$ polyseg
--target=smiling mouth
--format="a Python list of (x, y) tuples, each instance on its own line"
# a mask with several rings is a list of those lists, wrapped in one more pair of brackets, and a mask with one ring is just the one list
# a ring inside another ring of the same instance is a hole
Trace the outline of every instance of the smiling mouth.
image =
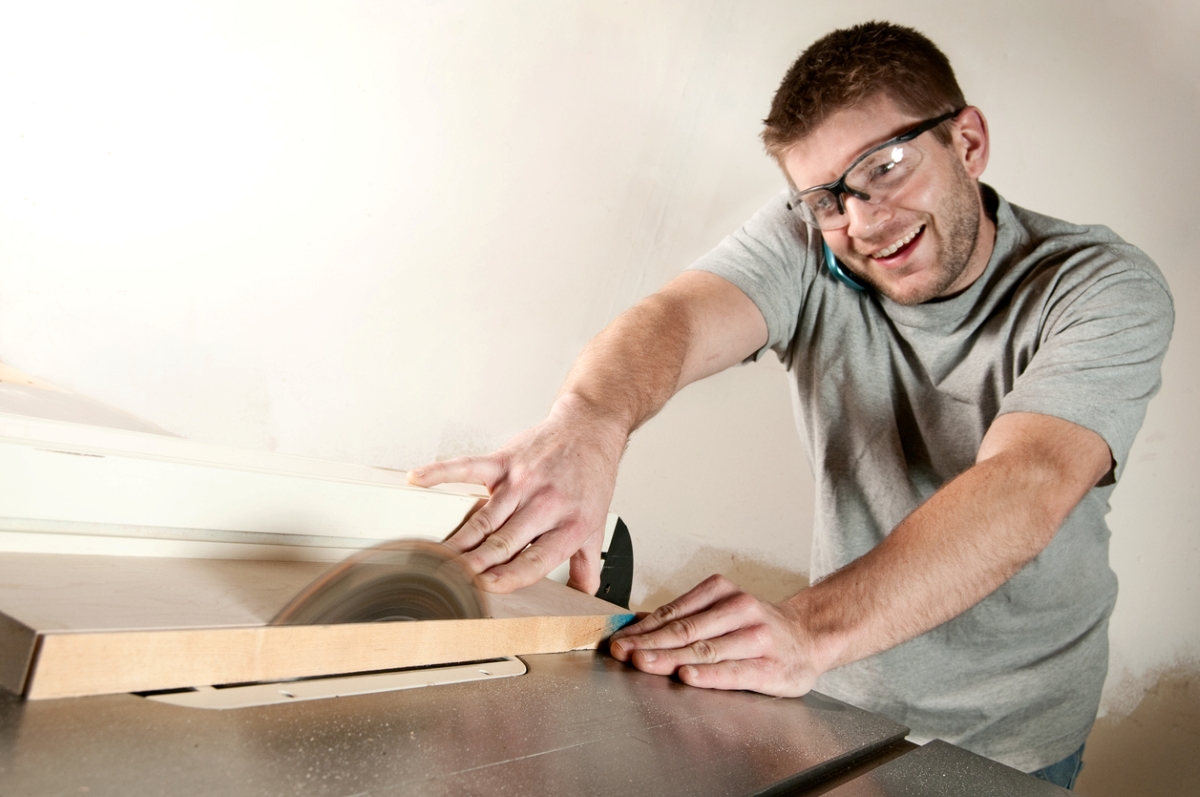
[(890, 257), (899, 252), (913, 242), (924, 229), (925, 225), (922, 224), (914, 228), (902, 237), (888, 246), (870, 255), (871, 258), (878, 260)]

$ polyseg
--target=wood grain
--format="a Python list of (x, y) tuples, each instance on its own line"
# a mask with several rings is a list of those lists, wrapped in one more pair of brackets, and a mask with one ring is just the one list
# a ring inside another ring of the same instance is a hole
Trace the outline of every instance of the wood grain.
[(306, 676), (343, 674), (486, 659), (512, 655), (561, 652), (595, 647), (621, 625), (626, 614), (578, 617), (534, 617), (394, 623), (84, 633), (54, 633), (43, 635), (25, 695), (35, 699), (172, 688), (199, 685), (269, 681)]
[(310, 563), (32, 554), (3, 554), (0, 563), (0, 685), (34, 699), (258, 681), (370, 671), (595, 647), (633, 617), (617, 606), (546, 580), (511, 595), (487, 595), (487, 619), (320, 626), (266, 626), (266, 621), (322, 569)]

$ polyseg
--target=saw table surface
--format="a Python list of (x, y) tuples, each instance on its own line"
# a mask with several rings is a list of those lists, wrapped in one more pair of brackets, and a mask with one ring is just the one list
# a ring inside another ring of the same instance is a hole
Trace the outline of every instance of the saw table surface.
[(801, 699), (778, 699), (750, 693), (701, 690), (633, 670), (604, 655), (589, 651), (525, 657), (530, 671), (523, 676), (482, 683), (446, 685), (406, 691), (223, 711), (169, 706), (130, 694), (29, 702), (9, 695), (0, 698), (0, 793), (7, 797), (58, 795), (323, 795), (345, 797), (352, 795), (657, 794), (755, 794), (782, 784), (800, 787), (903, 739), (907, 728), (815, 693)]

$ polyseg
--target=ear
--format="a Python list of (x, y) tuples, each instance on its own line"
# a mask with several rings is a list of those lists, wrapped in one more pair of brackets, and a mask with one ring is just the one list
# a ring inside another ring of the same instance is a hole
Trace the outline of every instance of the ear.
[(981, 111), (973, 106), (967, 106), (953, 122), (953, 143), (957, 154), (969, 176), (977, 180), (982, 175), (987, 165), (989, 154), (989, 137), (986, 119)]

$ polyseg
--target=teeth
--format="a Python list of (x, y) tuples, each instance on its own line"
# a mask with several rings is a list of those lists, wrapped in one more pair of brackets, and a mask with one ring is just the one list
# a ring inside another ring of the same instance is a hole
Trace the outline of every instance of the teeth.
[(906, 236), (884, 249), (872, 254), (871, 257), (878, 259), (890, 256), (913, 240), (916, 235), (923, 230), (924, 225), (921, 225), (909, 232)]

